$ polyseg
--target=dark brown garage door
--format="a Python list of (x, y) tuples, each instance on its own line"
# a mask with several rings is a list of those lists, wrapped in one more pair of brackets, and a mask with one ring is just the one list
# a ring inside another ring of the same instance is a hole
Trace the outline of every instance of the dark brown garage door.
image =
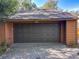
[(15, 24), (14, 27), (14, 42), (17, 43), (27, 43), (31, 42), (29, 43), (34, 42), (32, 43), (36, 42), (34, 43), (40, 42), (44, 42), (42, 43), (47, 42), (58, 42), (59, 40), (59, 24)]

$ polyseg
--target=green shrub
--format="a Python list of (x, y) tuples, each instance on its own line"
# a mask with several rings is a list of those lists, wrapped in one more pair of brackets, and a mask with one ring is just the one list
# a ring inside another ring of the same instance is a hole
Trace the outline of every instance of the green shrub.
[(1, 55), (5, 52), (7, 48), (7, 44), (4, 42), (2, 42), (0, 46), (0, 55)]
[(70, 43), (72, 44), (68, 46), (71, 48), (78, 48), (79, 46), (78, 47), (77, 43)]
[(0, 55), (1, 55), (6, 51), (6, 47), (0, 47)]
[(74, 48), (78, 48), (78, 46), (79, 45), (75, 44), (70, 47)]

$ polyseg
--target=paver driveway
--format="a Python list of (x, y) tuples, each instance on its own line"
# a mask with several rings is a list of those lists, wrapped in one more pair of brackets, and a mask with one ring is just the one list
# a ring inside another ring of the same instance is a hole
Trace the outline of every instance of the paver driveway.
[(57, 43), (18, 43), (14, 44), (10, 50), (11, 51), (9, 51), (2, 56), (1, 59), (79, 59), (79, 56), (77, 54), (79, 51), (79, 49), (77, 48), (67, 48), (65, 45)]

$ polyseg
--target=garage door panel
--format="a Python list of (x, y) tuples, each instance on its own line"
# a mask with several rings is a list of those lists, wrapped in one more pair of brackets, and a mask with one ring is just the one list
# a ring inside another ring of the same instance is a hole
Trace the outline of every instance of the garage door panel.
[(59, 39), (59, 24), (17, 24), (15, 25), (14, 26), (14, 41), (15, 43), (19, 43), (32, 42), (57, 42)]

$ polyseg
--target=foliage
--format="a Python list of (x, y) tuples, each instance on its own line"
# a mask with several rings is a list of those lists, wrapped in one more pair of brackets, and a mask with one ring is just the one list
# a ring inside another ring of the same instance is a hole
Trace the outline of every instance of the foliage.
[(31, 4), (27, 3), (28, 2), (23, 2), (23, 6), (27, 9), (31, 9), (32, 8)]
[(37, 8), (37, 5), (34, 3), (32, 3), (32, 8)]
[(73, 43), (71, 42), (69, 46), (68, 44), (68, 47), (73, 48), (79, 48), (78, 44), (74, 42)]
[(2, 42), (0, 46), (0, 55), (1, 55), (5, 52), (7, 48), (7, 44), (4, 42)]
[(79, 46), (76, 44), (74, 44), (68, 47), (72, 48), (79, 48)]
[(56, 9), (57, 7), (57, 2), (48, 2), (44, 4), (42, 8), (47, 9)]
[(16, 0), (0, 0), (0, 15), (3, 15), (7, 16), (13, 14), (15, 11), (16, 13), (16, 11), (18, 7), (18, 1)]
[(37, 7), (35, 3), (31, 3), (31, 0), (27, 1), (29, 0), (24, 0), (24, 2), (22, 4), (26, 9), (31, 10), (34, 8), (38, 8)]

